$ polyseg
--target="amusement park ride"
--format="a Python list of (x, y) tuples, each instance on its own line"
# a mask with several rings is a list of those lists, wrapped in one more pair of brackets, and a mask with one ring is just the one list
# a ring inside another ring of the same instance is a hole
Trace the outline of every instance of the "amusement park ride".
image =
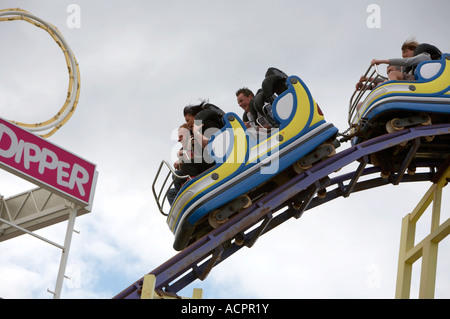
[[(168, 209), (167, 192), (172, 188), (174, 177), (187, 178), (179, 175), (165, 160), (161, 163), (153, 184), (153, 192), (160, 212), (167, 217), (168, 226), (174, 234), (174, 247), (179, 253), (115, 296), (115, 299), (176, 296), (178, 292), (197, 279), (204, 280), (217, 265), (244, 247), (251, 248), (261, 236), (292, 218), (299, 219), (305, 211), (340, 197), (349, 197), (352, 193), (386, 185), (417, 181), (431, 181), (432, 185), (414, 211), (403, 219), (396, 294), (397, 298), (409, 298), (412, 264), (422, 256), (422, 271), (419, 298), (434, 298), (438, 243), (450, 233), (450, 218), (440, 224), (440, 207), (442, 190), (450, 177), (450, 54), (442, 54), (440, 59), (420, 63), (415, 72), (416, 81), (386, 81), (377, 86), (371, 86), (382, 77), (375, 66), (366, 72), (367, 81), (362, 89), (354, 93), (350, 101), (348, 130), (341, 134), (333, 124), (328, 123), (304, 82), (298, 76), (288, 76), (281, 72), (265, 77), (257, 104), (272, 127), (265, 135), (250, 131), (236, 114), (228, 113), (223, 116), (223, 127), (212, 136), (207, 147), (207, 154), (215, 160), (215, 165), (198, 176), (188, 177)], [(47, 196), (61, 196), (58, 205), (73, 207), (70, 216), (90, 211), (97, 172), (94, 165), (76, 156), (60, 156), (59, 149), (31, 132), (54, 127), (49, 135), (62, 126), (74, 111), (79, 91), (79, 71), (72, 53), (56, 29), (25, 11), (9, 9), (0, 11), (0, 21), (22, 19), (35, 24), (50, 33), (64, 51), (71, 80), (69, 87), (68, 101), (52, 122), (29, 125), (0, 120), (0, 167), (40, 185)], [(419, 243), (414, 245), (415, 223), (433, 201), (432, 224), (430, 234)], [(0, 241), (15, 235), (13, 228), (23, 232), (28, 225), (4, 218), (10, 200), (2, 200), (0, 226)], [(356, 162), (356, 171), (338, 174), (341, 169)], [(67, 217), (67, 211), (50, 220), (56, 222)], [(351, 146), (340, 151), (341, 143), (350, 142)]]

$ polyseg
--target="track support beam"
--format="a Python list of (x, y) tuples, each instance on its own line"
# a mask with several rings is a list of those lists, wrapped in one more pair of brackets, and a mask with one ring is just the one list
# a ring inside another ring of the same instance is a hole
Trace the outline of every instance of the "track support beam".
[[(442, 189), (447, 183), (450, 176), (450, 163), (448, 160), (438, 173), (440, 176), (439, 180), (433, 184), (412, 212), (403, 218), (402, 223), (396, 290), (395, 297), (399, 299), (406, 299), (410, 298), (410, 294), (412, 271), (413, 263), (422, 257), (422, 262), (419, 293), (419, 298), (424, 299), (434, 299), (437, 264), (438, 245), (444, 238), (450, 234), (450, 218), (440, 225), (440, 216), (442, 197)], [(419, 243), (414, 246), (416, 224), (431, 203), (433, 202), (430, 234)]]

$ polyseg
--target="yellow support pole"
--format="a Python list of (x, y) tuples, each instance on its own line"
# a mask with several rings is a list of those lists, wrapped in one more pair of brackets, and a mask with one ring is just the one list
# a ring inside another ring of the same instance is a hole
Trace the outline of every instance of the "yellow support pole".
[(403, 218), (402, 223), (401, 235), (399, 260), (398, 265), (397, 280), (396, 291), (396, 298), (400, 298), (402, 299), (409, 298), (410, 292), (411, 281), (412, 273), (412, 266), (413, 262), (406, 262), (405, 257), (406, 253), (412, 248), (414, 247), (415, 228), (415, 224), (410, 224), (409, 219), (409, 214)]
[[(178, 295), (163, 293), (165, 292), (157, 293), (155, 290), (156, 278), (153, 274), (144, 275), (144, 279), (142, 287), (141, 295), (141, 299), (188, 299), (190, 298), (176, 296)], [(195, 288), (193, 290), (193, 295), (191, 299), (203, 299), (203, 290)]]
[(142, 286), (141, 299), (154, 299), (155, 293), (154, 288), (155, 290), (156, 277), (153, 275), (145, 275), (144, 278), (143, 284)]
[[(404, 299), (410, 298), (410, 293), (412, 270), (412, 264), (422, 257), (422, 263), (420, 279), (419, 298), (424, 299), (430, 299), (434, 298), (437, 265), (438, 249), (438, 243), (450, 234), (450, 218), (440, 225), (440, 216), (442, 200), (442, 188), (446, 186), (447, 180), (450, 176), (450, 166), (448, 166), (437, 182), (433, 184), (412, 212), (403, 218), (402, 223), (398, 267), (397, 280), (395, 298)], [(415, 236), (416, 224), (431, 203), (433, 202), (430, 234), (419, 243), (414, 246)]]

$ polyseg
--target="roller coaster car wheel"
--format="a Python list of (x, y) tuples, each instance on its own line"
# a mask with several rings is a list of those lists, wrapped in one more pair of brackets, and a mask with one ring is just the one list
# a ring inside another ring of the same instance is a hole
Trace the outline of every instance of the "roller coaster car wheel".
[(411, 176), (415, 174), (416, 172), (416, 167), (411, 167), (413, 166), (407, 168), (407, 174)]
[[(420, 114), (405, 118), (395, 118), (391, 120), (386, 123), (386, 132), (391, 133), (404, 129), (406, 127), (419, 125), (422, 126), (432, 125), (431, 118), (428, 114)], [(431, 142), (434, 138), (434, 136), (427, 136), (423, 138), (427, 142)], [(400, 146), (405, 146), (407, 142), (405, 142), (400, 144)]]
[(393, 119), (387, 122), (386, 125), (386, 130), (388, 133), (392, 133), (396, 131), (398, 131), (404, 129), (404, 127), (402, 126), (397, 126), (396, 123), (398, 122), (399, 118), (393, 118)]
[(390, 175), (390, 173), (391, 172), (387, 171), (382, 170), (380, 173), (380, 177), (383, 179), (388, 179)]
[(245, 237), (242, 233), (238, 233), (234, 238), (234, 243), (239, 246), (242, 246), (243, 245), (245, 241)]
[(309, 169), (316, 163), (326, 158), (328, 158), (336, 154), (336, 150), (334, 145), (330, 143), (324, 143), (319, 146), (312, 152), (299, 160), (293, 164), (293, 168), (296, 173), (299, 174)]
[(208, 215), (208, 221), (209, 223), (214, 229), (219, 227), (219, 226), (223, 224), (229, 220), (229, 218), (222, 219), (218, 219), (218, 217), (217, 217), (221, 210), (219, 209), (214, 211)]
[(327, 154), (326, 157), (327, 158), (334, 156), (336, 154), (336, 150), (334, 145), (330, 144), (324, 144), (327, 145), (329, 148), (330, 151), (331, 149), (330, 153)]
[(432, 123), (432, 121), (430, 115), (423, 113), (419, 115), (421, 116), (423, 120), (424, 121), (419, 124), (423, 125), (431, 125)]
[(298, 161), (294, 163), (293, 166), (294, 171), (298, 174), (300, 174), (309, 169), (313, 166), (312, 165), (308, 165), (304, 166), (299, 162), (301, 161)]
[[(424, 126), (427, 125), (431, 125), (432, 123), (431, 117), (427, 115), (424, 115), (429, 119), (425, 122), (420, 124)], [(430, 142), (434, 140), (435, 136), (425, 136), (424, 139), (426, 142)]]
[(390, 133), (404, 129), (406, 127), (418, 125), (424, 126), (431, 125), (431, 117), (427, 114), (421, 113), (423, 114), (414, 115), (409, 117), (401, 118), (394, 118), (386, 123), (386, 130), (389, 134)]
[(246, 195), (244, 195), (239, 197), (227, 204), (221, 208), (215, 210), (208, 215), (208, 222), (214, 229), (225, 223), (229, 220), (230, 216), (241, 210), (249, 207), (252, 203), (251, 198)]
[(379, 166), (381, 165), (379, 160), (378, 159), (376, 154), (374, 153), (373, 153), (369, 155), (370, 163), (372, 163), (373, 166)]
[(321, 199), (325, 198), (327, 193), (327, 192), (326, 188), (322, 188), (324, 189), (320, 189), (317, 193), (317, 197)]

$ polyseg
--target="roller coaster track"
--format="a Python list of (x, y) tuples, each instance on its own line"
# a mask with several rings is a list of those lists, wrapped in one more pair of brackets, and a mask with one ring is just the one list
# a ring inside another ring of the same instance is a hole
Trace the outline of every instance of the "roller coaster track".
[[(317, 164), (260, 198), (249, 207), (224, 224), (209, 233), (149, 273), (156, 277), (155, 290), (167, 293), (176, 293), (197, 279), (204, 280), (213, 268), (238, 251), (243, 247), (252, 247), (260, 236), (264, 234), (293, 217), (298, 219), (307, 210), (339, 197), (348, 197), (351, 193), (389, 184), (396, 185), (403, 182), (422, 181), (434, 181), (437, 175), (449, 165), (449, 159), (438, 161), (434, 163), (416, 163), (418, 167), (429, 167), (429, 172), (422, 173), (418, 172), (412, 176), (405, 174), (406, 169), (414, 157), (420, 143), (420, 137), (450, 134), (450, 123), (410, 128), (377, 137), (346, 149)], [(359, 182), (360, 176), (367, 176), (380, 172), (379, 168), (373, 166), (367, 167), (369, 155), (402, 143), (406, 141), (411, 141), (411, 147), (399, 170), (385, 179), (378, 177)], [(143, 282), (143, 277), (115, 296), (114, 299), (135, 299), (140, 297)], [(357, 169), (353, 172), (347, 173), (331, 178), (327, 176), (354, 162), (359, 162)], [(325, 186), (328, 190), (325, 197), (321, 198), (316, 196), (317, 192)], [(299, 205), (293, 206), (292, 202), (294, 197), (299, 197)], [(241, 237), (241, 241), (234, 240), (239, 233)]]

